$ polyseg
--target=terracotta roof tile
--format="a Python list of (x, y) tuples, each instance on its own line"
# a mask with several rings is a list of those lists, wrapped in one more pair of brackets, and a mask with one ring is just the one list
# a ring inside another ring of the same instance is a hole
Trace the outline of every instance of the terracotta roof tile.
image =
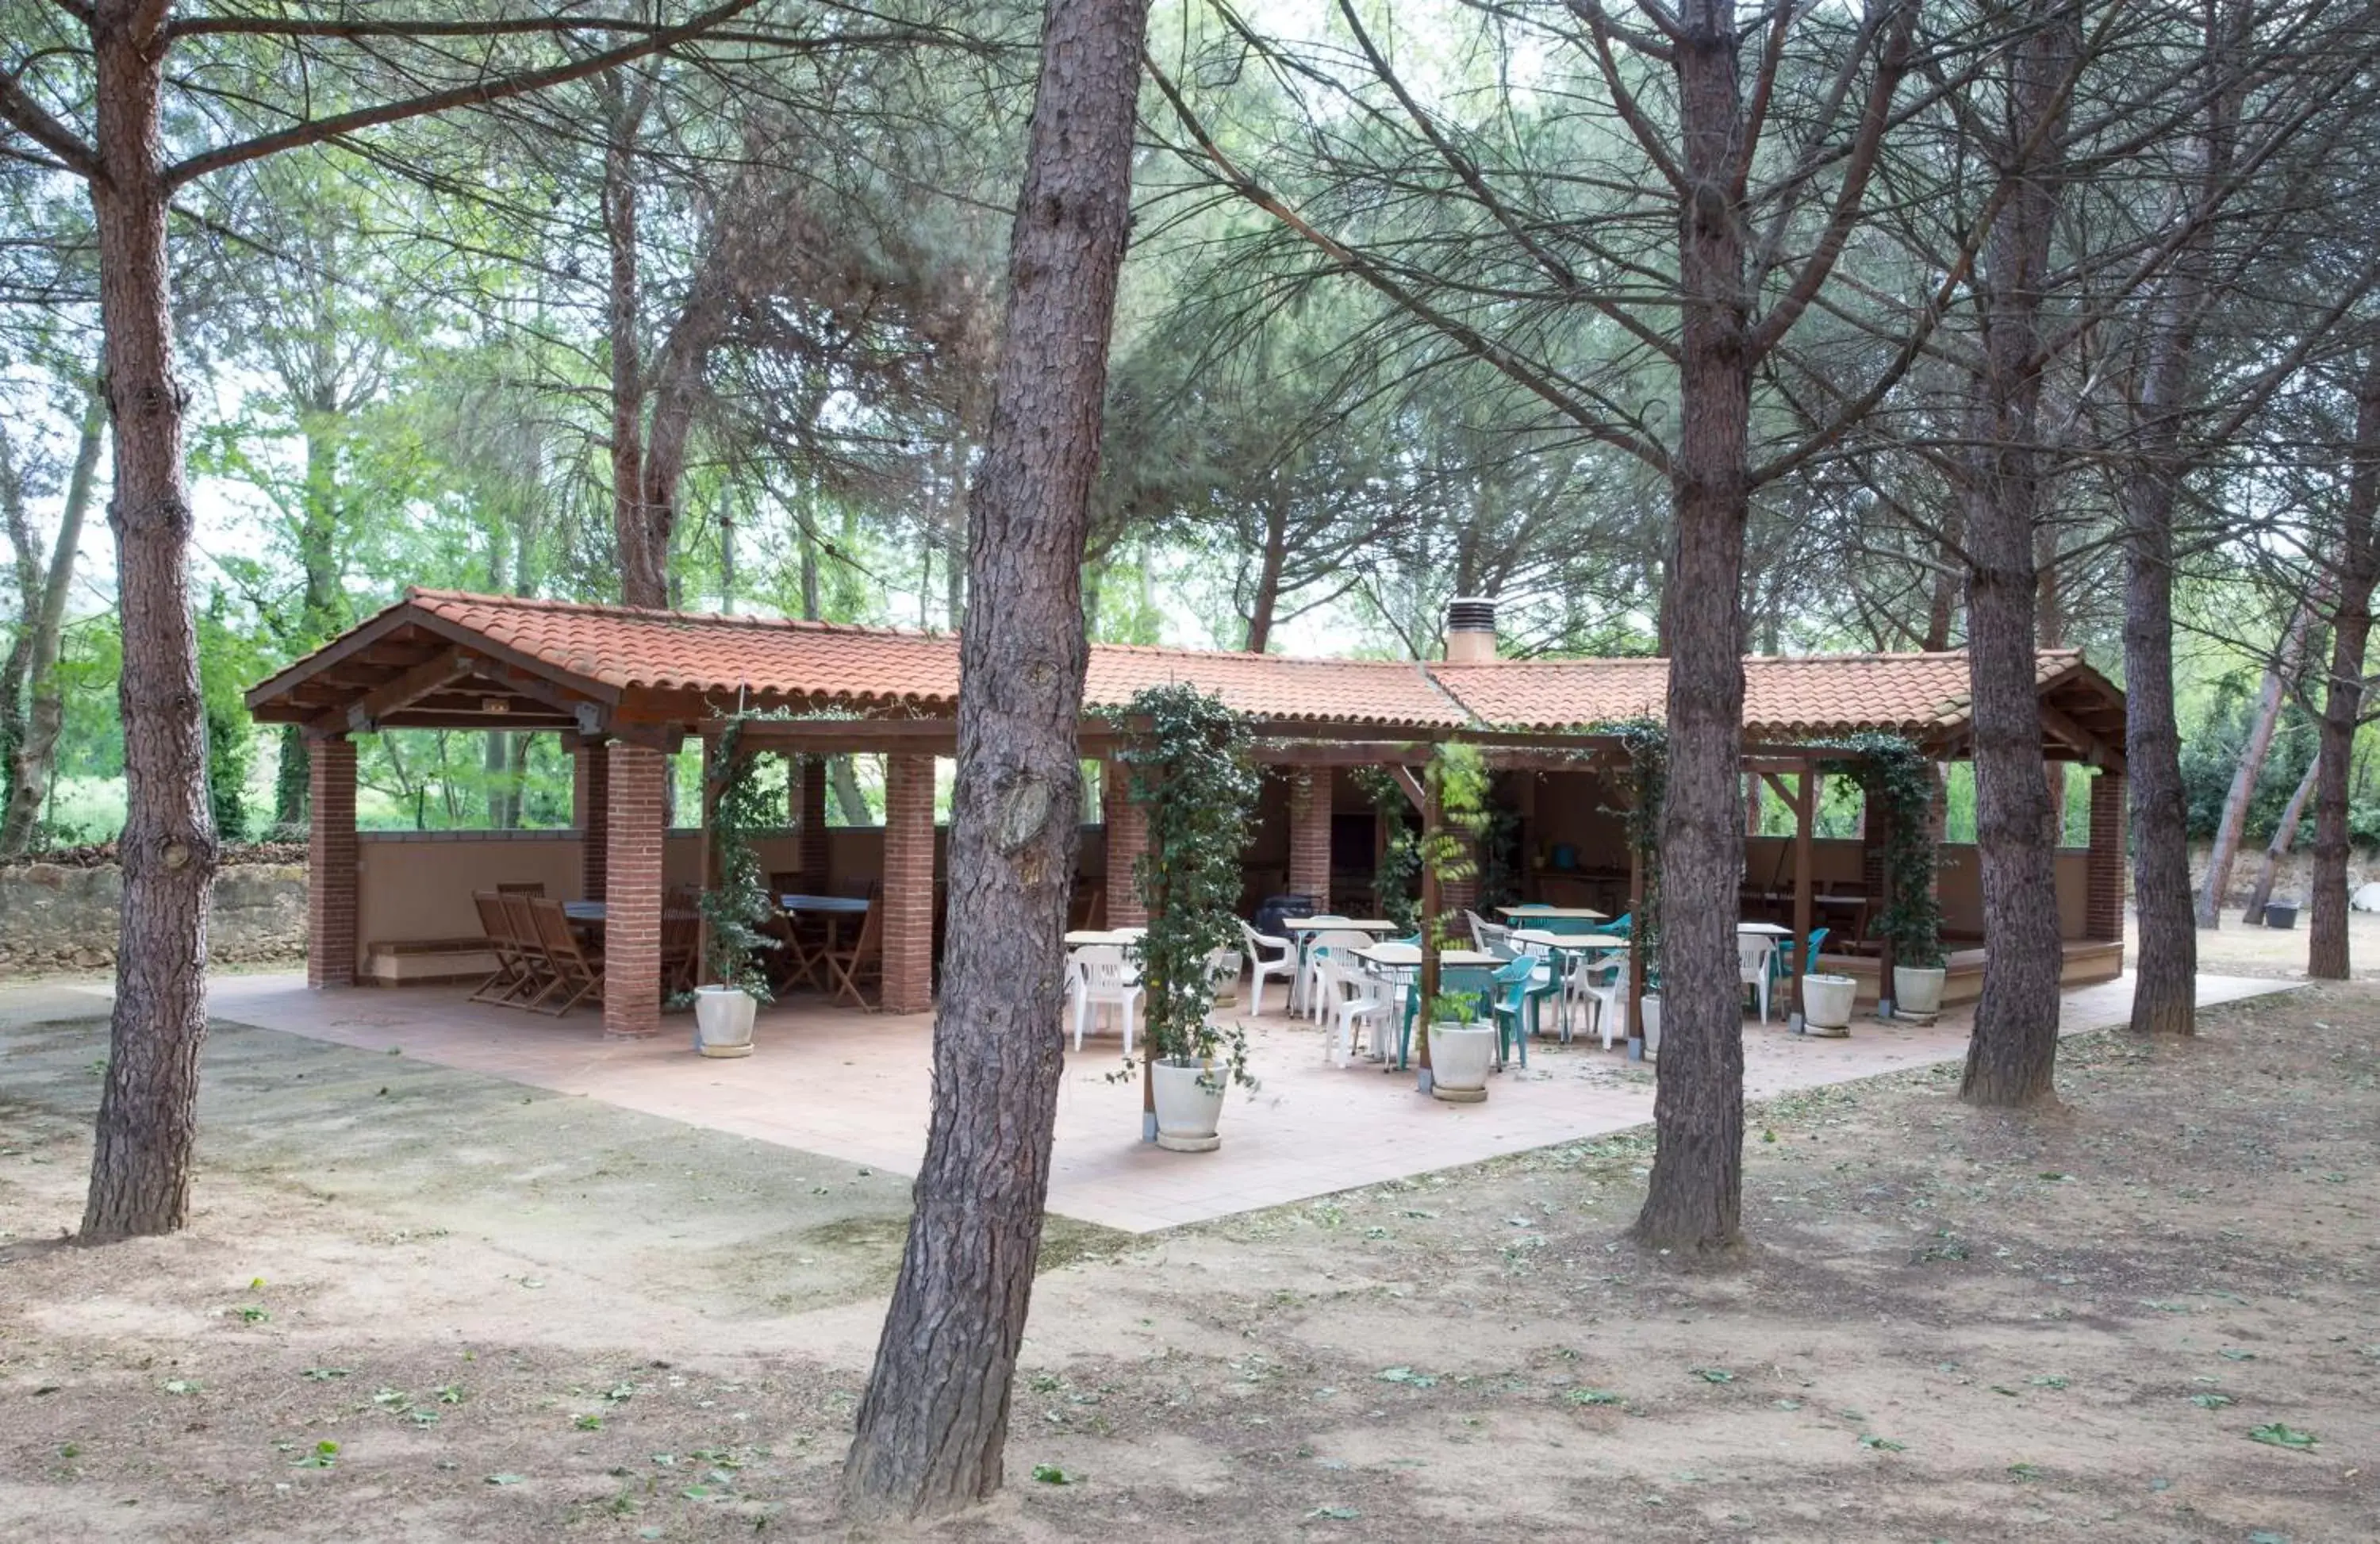
[[(955, 634), (645, 610), (414, 590), (406, 602), (553, 667), (617, 690), (646, 688), (733, 694), (739, 688), (863, 709), (905, 708), (947, 712), (955, 699), (960, 668)], [(1458, 725), (1467, 720), (1417, 665), (1094, 644), (1089, 663), (1085, 701), (1094, 707), (1120, 706), (1142, 687), (1181, 679), (1220, 695), (1236, 710), (1258, 716), (1389, 724)]]
[[(1963, 721), (1968, 702), (1968, 661), (1964, 652), (1750, 657), (1745, 660), (1745, 729), (1751, 735), (1785, 739), (1876, 730), (1922, 732)], [(1662, 716), (1669, 662), (1650, 658), (1555, 661), (1503, 661), (1473, 664), (1433, 664), (1432, 673), (1442, 686), (1490, 726), (1518, 729), (1570, 728), (1638, 716)], [(2081, 665), (2080, 650), (2053, 650), (2040, 654), (2035, 679), (2045, 683)]]
[[(409, 620), (471, 636), (605, 696), (645, 690), (698, 692), (716, 701), (732, 701), (739, 691), (809, 708), (947, 716), (954, 708), (960, 663), (956, 635), (479, 595), (420, 589), (347, 636)], [(1565, 730), (1662, 711), (1668, 662), (1658, 659), (1504, 661), (1470, 664), (1353, 661), (1094, 644), (1085, 697), (1090, 708), (1118, 708), (1144, 686), (1187, 680), (1253, 716), (1360, 725)], [(1905, 653), (1747, 659), (1746, 732), (1766, 739), (1809, 739), (1871, 728), (1922, 734), (1963, 723), (1969, 694), (1964, 653)], [(267, 709), (304, 682), (318, 665), (312, 659), (296, 663), (248, 694), (251, 708)], [(2074, 650), (2040, 654), (2037, 679), (2044, 684), (2079, 672), (2112, 698)], [(320, 651), (321, 668), (334, 669), (342, 640)]]

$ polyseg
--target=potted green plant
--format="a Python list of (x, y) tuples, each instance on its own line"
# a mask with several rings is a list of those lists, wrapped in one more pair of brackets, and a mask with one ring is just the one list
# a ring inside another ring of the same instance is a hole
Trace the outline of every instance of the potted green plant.
[(1480, 1102), (1488, 1098), (1488, 1081), (1498, 1044), (1494, 1027), (1475, 1018), (1478, 999), (1465, 994), (1440, 992), (1428, 1004), (1428, 1027), (1433, 1097), (1450, 1102)]
[(774, 911), (762, 866), (749, 833), (771, 821), (772, 806), (752, 775), (753, 768), (735, 754), (741, 721), (726, 729), (713, 753), (718, 784), (710, 820), (710, 841), (718, 876), (697, 903), (704, 924), (701, 980), (693, 992), (696, 1050), (709, 1058), (749, 1056), (758, 1006), (772, 999), (760, 956), (780, 943), (760, 930)]
[[(1478, 877), (1477, 842), (1488, 825), (1489, 774), (1483, 756), (1475, 747), (1448, 742), (1437, 747), (1427, 768), (1427, 795), (1438, 819), (1423, 838), (1422, 854), (1433, 897), (1443, 897), (1447, 884), (1474, 881)], [(1426, 1002), (1429, 1093), (1449, 1102), (1477, 1102), (1487, 1099), (1488, 1072), (1494, 1062), (1498, 1037), (1492, 1025), (1476, 1020), (1476, 998), (1439, 991)], [(1430, 950), (1438, 955), (1454, 944), (1457, 909), (1440, 905), (1423, 919)]]
[(1803, 977), (1803, 1032), (1823, 1038), (1846, 1038), (1856, 1001), (1857, 980), (1850, 976), (1811, 972)]
[(1253, 1089), (1244, 1030), (1213, 1024), (1217, 955), (1237, 948), (1241, 867), (1257, 790), (1257, 774), (1246, 755), (1246, 724), (1220, 699), (1178, 683), (1142, 690), (1127, 707), (1138, 727), (1121, 751), (1129, 796), (1147, 815), (1148, 845), (1135, 862), (1135, 881), (1148, 915), (1148, 931), (1132, 946), (1145, 995), (1147, 1074), (1144, 1136), (1171, 1151), (1207, 1151), (1218, 1149), (1223, 1097), (1232, 1082)]
[(1869, 930), (1888, 944), (1893, 957), (1892, 1005), (1898, 1014), (1928, 1017), (1939, 1012), (1947, 973), (1941, 936), (1942, 913), (1934, 889), (1937, 852), (1929, 828), (1937, 783), (1934, 764), (1906, 739), (1886, 734), (1856, 736), (1851, 746), (1861, 754), (1855, 772), (1871, 809), (1881, 809), (1886, 824), (1883, 857), (1886, 898)]

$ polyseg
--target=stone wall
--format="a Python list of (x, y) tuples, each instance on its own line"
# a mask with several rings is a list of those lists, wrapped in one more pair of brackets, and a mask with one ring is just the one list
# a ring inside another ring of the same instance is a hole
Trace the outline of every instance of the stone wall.
[[(73, 868), (37, 863), (0, 869), (0, 979), (60, 970), (109, 968), (114, 965), (122, 883), (121, 870), (114, 866)], [(308, 891), (304, 865), (258, 865), (226, 866), (215, 878), (209, 933), (211, 960), (218, 965), (296, 961), (305, 954)]]
[[(2310, 897), (2313, 860), (2310, 849), (2299, 848), (2287, 855), (2277, 867), (2272, 899), (2306, 905)], [(2232, 867), (2227, 906), (2237, 907), (2244, 904), (2250, 889), (2262, 873), (2266, 854), (2263, 843), (2244, 846)], [(2370, 849), (2351, 847), (2347, 867), (2350, 894), (2367, 882), (2380, 881), (2380, 854)], [(2193, 895), (2203, 885), (2211, 852), (2211, 843), (2192, 842), (2189, 853)]]

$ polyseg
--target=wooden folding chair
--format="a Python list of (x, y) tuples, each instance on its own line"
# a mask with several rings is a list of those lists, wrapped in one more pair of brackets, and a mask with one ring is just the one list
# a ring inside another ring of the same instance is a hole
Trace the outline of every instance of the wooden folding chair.
[(523, 992), (507, 1004), (543, 1012), (542, 1003), (561, 987), (561, 967), (552, 959), (544, 942), (533, 908), (538, 899), (516, 894), (498, 894), (515, 948), (519, 952), (526, 979)]
[(540, 881), (517, 881), (514, 882), (501, 882), (495, 887), (498, 894), (540, 898), (544, 896), (544, 884)]
[(470, 995), (468, 1001), (507, 1005), (536, 989), (540, 979), (511, 925), (502, 895), (492, 892), (476, 892), (473, 898), (482, 930), (498, 965)]
[(590, 996), (600, 997), (603, 984), (603, 961), (601, 953), (589, 954), (583, 946), (558, 902), (537, 899), (528, 901), (543, 954), (555, 974), (552, 990), (544, 995), (562, 994), (557, 1004), (548, 1007), (542, 999), (529, 1005), (536, 1011), (560, 1016)]
[(766, 928), (781, 943), (769, 966), (773, 986), (781, 991), (802, 990), (832, 991), (832, 980), (824, 959), (832, 936), (831, 918), (773, 907)]
[(865, 1009), (869, 1007), (859, 984), (862, 979), (875, 972), (880, 979), (881, 903), (871, 899), (858, 932), (849, 947), (821, 949), (818, 956), (827, 970), (834, 1001)]

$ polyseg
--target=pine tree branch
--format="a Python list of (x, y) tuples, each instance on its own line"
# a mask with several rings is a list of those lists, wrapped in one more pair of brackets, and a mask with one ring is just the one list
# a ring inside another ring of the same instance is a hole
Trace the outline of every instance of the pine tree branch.
[(0, 120), (4, 120), (54, 155), (62, 167), (87, 180), (97, 181), (103, 176), (95, 150), (40, 105), (18, 83), (16, 75), (0, 75)]
[(304, 123), (189, 157), (166, 169), (165, 182), (170, 189), (208, 174), (292, 149), (313, 144), (367, 128), (465, 106), (482, 105), (581, 79), (697, 39), (757, 5), (759, 0), (725, 0), (720, 5), (675, 26), (653, 30), (625, 45), (543, 69), (496, 77)]

